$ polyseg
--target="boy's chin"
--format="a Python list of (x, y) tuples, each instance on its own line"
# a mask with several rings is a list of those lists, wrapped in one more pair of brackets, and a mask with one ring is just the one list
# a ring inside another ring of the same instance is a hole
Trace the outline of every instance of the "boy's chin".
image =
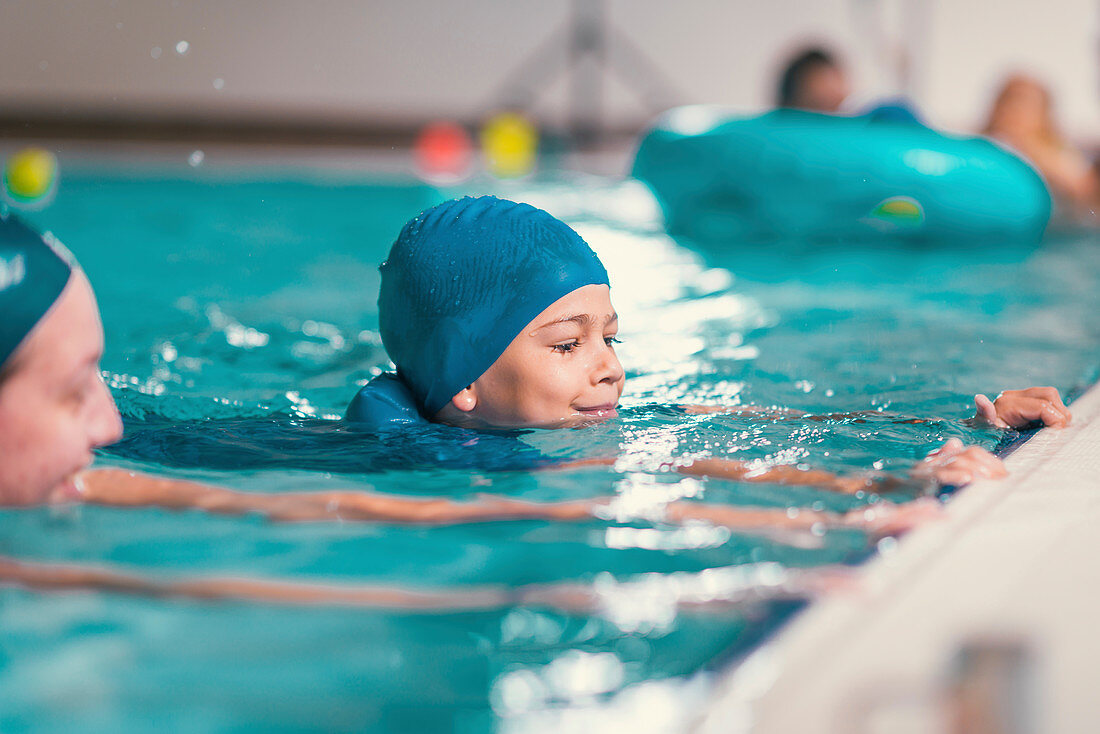
[(78, 502), (83, 500), (83, 494), (77, 479), (77, 475), (75, 473), (66, 477), (53, 488), (49, 493), (46, 501), (51, 504)]
[(455, 426), (489, 431), (528, 430), (549, 430), (582, 428), (602, 423), (618, 416), (617, 409), (600, 409), (589, 411), (574, 411), (560, 418), (555, 418), (508, 421), (490, 421), (478, 416), (463, 414), (456, 417), (452, 415), (441, 421)]
[(554, 427), (561, 428), (572, 428), (570, 429), (582, 428), (601, 424), (618, 416), (617, 410), (586, 411), (573, 414), (560, 422)]

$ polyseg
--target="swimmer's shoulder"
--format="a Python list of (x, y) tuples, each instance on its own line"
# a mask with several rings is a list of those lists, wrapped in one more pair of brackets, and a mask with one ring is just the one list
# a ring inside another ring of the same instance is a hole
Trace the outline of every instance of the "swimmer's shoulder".
[(402, 379), (396, 373), (386, 372), (374, 378), (360, 389), (350, 403), (345, 414), (345, 421), (360, 428), (375, 429), (385, 429), (420, 424), (425, 424), (429, 422), (421, 413), (411, 392)]

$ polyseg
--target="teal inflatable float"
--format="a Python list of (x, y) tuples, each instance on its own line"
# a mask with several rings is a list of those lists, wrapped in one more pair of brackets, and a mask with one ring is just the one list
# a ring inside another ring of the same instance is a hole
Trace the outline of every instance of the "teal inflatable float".
[(755, 117), (736, 116), (712, 107), (685, 107), (668, 111), (640, 143), (632, 174), (650, 187), (662, 206), (669, 232), (699, 240), (736, 240), (782, 237), (821, 239), (917, 239), (937, 241), (1012, 242), (1039, 241), (1051, 214), (1051, 198), (1041, 178), (1027, 163), (986, 139), (947, 136), (911, 120), (872, 113), (854, 118), (780, 109)]

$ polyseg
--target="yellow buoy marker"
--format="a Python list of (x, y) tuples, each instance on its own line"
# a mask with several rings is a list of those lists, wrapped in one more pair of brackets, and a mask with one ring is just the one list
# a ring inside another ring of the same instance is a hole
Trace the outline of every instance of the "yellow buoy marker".
[(495, 177), (510, 178), (523, 176), (531, 172), (535, 165), (538, 143), (538, 133), (532, 123), (519, 114), (508, 112), (493, 116), (481, 130), (481, 142), (488, 169)]
[(55, 185), (57, 172), (57, 160), (53, 153), (41, 148), (26, 148), (12, 155), (8, 161), (4, 171), (4, 185), (11, 198), (18, 202), (36, 202), (51, 193)]

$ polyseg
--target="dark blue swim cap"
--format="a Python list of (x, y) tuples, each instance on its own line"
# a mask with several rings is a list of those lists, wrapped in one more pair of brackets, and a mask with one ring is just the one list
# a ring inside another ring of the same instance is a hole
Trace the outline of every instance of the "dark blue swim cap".
[(448, 201), (422, 213), (404, 226), (381, 270), (379, 305), (380, 327), (383, 344), (424, 415), (430, 418), (488, 369), (529, 322), (558, 299), (585, 285), (608, 284), (607, 272), (592, 249), (573, 229), (544, 211), (528, 205), (486, 196)]
[(71, 257), (60, 245), (45, 238), (29, 228), (14, 216), (0, 213), (0, 367), (3, 366), (64, 290), (72, 270)]

